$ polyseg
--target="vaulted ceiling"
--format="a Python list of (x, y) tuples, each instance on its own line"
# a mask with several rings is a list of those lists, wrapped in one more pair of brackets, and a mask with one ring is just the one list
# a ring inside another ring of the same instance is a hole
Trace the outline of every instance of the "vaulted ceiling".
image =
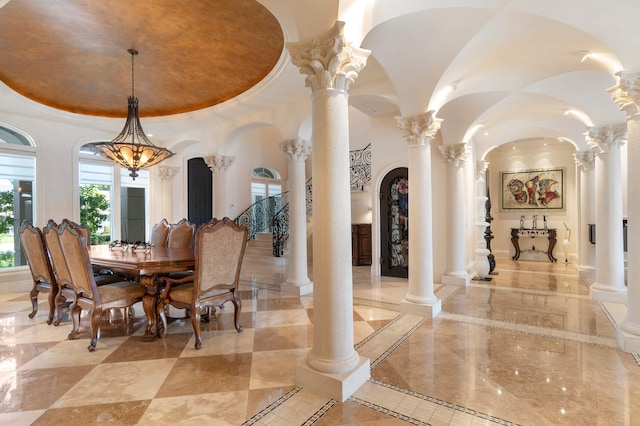
[[(411, 0), (233, 0), (161, 0), (132, 2), (121, 0), (0, 0), (0, 43), (0, 80), (13, 91), (41, 104), (86, 115), (125, 116), (127, 96), (131, 93), (129, 47), (141, 52), (135, 59), (136, 90), (142, 116), (166, 116), (178, 128), (176, 114), (193, 110), (209, 124), (230, 134), (241, 123), (277, 116), (273, 108), (309, 102), (310, 94), (298, 69), (289, 62), (286, 41), (307, 41), (325, 34), (337, 20), (345, 21), (345, 37), (355, 45), (372, 51), (366, 66), (350, 90), (350, 105), (373, 117), (417, 114), (433, 108), (442, 120), (443, 144), (470, 143), (481, 157), (501, 144), (538, 139), (571, 141), (577, 149), (585, 148), (584, 133), (588, 126), (621, 123), (625, 118), (606, 90), (615, 85), (617, 71), (640, 71), (640, 38), (636, 33), (640, 4), (635, 0), (535, 0), (443, 0), (433, 1)], [(0, 112), (18, 107), (0, 96)], [(226, 106), (222, 114), (214, 105)]]

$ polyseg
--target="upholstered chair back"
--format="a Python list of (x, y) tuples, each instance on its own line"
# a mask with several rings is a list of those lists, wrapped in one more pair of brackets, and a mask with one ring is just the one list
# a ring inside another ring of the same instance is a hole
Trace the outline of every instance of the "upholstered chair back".
[(75, 288), (77, 293), (88, 299), (93, 299), (99, 297), (89, 256), (87, 247), (80, 231), (67, 222), (63, 222), (58, 228), (58, 232), (61, 248), (68, 267), (72, 283)]
[(150, 242), (152, 246), (157, 247), (163, 247), (167, 245), (167, 239), (169, 232), (170, 226), (166, 219), (162, 219), (162, 220), (154, 225), (152, 229), (151, 234)]
[(236, 287), (239, 280), (240, 270), (246, 244), (247, 234), (247, 227), (236, 225), (229, 217), (222, 220), (215, 220), (201, 226), (198, 231), (196, 245), (196, 276), (194, 290), (194, 299), (216, 290), (221, 291), (228, 291)]
[(59, 285), (64, 286), (73, 286), (70, 273), (64, 257), (60, 243), (58, 232), (58, 226), (53, 220), (49, 220), (47, 224), (43, 229), (43, 233), (47, 248), (50, 256), (52, 268), (58, 280)]
[(56, 286), (55, 278), (49, 260), (42, 232), (39, 228), (35, 227), (29, 222), (24, 220), (19, 229), (19, 236), (34, 282), (47, 283), (53, 286)]
[(172, 248), (185, 248), (192, 247), (196, 230), (195, 224), (191, 224), (187, 219), (181, 219), (178, 223), (171, 225), (168, 235), (167, 242), (167, 247)]

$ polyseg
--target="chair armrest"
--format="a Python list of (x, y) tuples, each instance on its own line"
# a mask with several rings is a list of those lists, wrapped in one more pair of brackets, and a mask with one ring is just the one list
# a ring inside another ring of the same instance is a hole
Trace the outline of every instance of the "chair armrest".
[(194, 281), (194, 273), (180, 278), (173, 278), (169, 276), (164, 276), (157, 278), (164, 286), (164, 288), (160, 294), (159, 297), (164, 299), (168, 295), (170, 291), (172, 286), (177, 286), (181, 284), (189, 283)]

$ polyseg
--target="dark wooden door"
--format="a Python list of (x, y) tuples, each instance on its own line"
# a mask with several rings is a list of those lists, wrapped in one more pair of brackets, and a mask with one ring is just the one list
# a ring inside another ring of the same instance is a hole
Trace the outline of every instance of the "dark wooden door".
[(198, 226), (209, 221), (212, 217), (212, 173), (206, 164), (203, 158), (199, 157), (188, 160), (188, 220)]
[(380, 210), (381, 275), (397, 277), (408, 278), (408, 237), (408, 168), (396, 168), (388, 173), (383, 180), (381, 187)]

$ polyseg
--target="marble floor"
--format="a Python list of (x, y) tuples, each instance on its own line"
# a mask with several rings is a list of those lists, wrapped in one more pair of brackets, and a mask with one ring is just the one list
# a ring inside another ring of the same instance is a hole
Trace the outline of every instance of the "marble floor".
[(343, 403), (296, 385), (293, 372), (312, 346), (313, 297), (282, 295), (275, 284), (286, 276), (285, 266), (265, 266), (254, 260), (243, 263), (241, 334), (233, 328), (231, 305), (204, 327), (202, 349), (196, 352), (190, 321), (172, 320), (166, 338), (152, 342), (141, 342), (145, 320), (139, 307), (134, 320), (126, 324), (118, 311), (105, 319), (96, 352), (87, 352), (88, 334), (72, 341), (65, 339), (72, 325), (66, 320), (58, 327), (46, 325), (44, 307), (33, 320), (27, 317), (31, 307), (26, 294), (0, 294), (0, 425), (166, 424), (257, 425), (559, 425), (640, 425), (640, 382), (640, 356), (619, 351), (608, 307), (591, 301), (586, 281), (579, 278), (572, 264), (500, 260), (491, 281), (472, 281), (468, 288), (435, 284), (436, 294), (442, 301), (442, 313), (433, 320), (402, 313), (398, 309), (407, 287), (406, 279), (370, 278), (369, 267), (353, 267), (353, 298), (354, 340), (357, 353), (370, 359), (372, 378)]

